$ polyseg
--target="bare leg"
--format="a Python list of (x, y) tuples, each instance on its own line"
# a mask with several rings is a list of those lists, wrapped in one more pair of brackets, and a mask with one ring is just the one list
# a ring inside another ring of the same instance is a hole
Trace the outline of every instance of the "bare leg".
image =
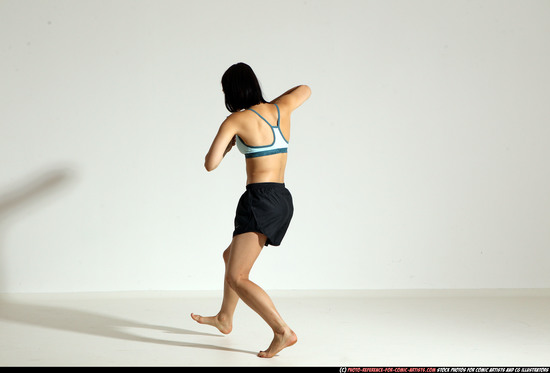
[[(229, 334), (232, 330), (232, 324), (234, 312), (238, 302), (239, 298), (236, 292), (231, 288), (226, 280), (224, 280), (224, 293), (221, 308), (217, 315), (209, 317), (205, 317), (191, 313), (192, 318), (199, 323), (210, 325), (215, 327), (224, 334)], [(231, 244), (223, 253), (224, 263), (225, 261), (226, 273), (231, 249)]]
[(251, 232), (235, 236), (231, 246), (229, 261), (226, 268), (226, 281), (244, 302), (262, 317), (272, 329), (274, 333), (274, 338), (271, 344), (266, 351), (261, 351), (257, 356), (264, 357), (271, 357), (275, 355), (283, 349), (292, 345), (297, 342), (297, 336), (283, 320), (277, 311), (272, 301), (265, 291), (253, 282), (249, 280), (249, 273), (255, 261), (259, 255), (265, 243), (266, 239), (265, 235)]

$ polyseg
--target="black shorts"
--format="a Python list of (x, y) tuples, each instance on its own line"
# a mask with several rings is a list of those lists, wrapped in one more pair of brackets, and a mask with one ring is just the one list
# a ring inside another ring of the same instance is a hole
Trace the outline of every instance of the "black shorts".
[(237, 206), (233, 236), (248, 232), (256, 232), (264, 234), (267, 238), (265, 245), (279, 246), (288, 228), (294, 211), (292, 197), (284, 183), (254, 183), (247, 185), (245, 193), (241, 196)]

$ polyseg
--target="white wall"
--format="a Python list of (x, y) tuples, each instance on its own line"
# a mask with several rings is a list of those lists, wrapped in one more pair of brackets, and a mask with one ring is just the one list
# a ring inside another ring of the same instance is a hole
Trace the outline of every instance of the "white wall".
[(212, 174), (203, 169), (204, 156), (219, 125), (226, 115), (219, 79), (227, 67), (240, 60), (249, 63), (258, 75), (269, 100), (296, 84), (310, 84), (313, 96), (295, 115), (286, 181), (295, 198), (295, 216), (282, 247), (265, 249), (251, 275), (266, 289), (407, 288), (549, 288), (550, 236), (550, 104), (550, 3), (546, 1), (262, 1), (72, 0), (56, 1), (0, 0), (0, 291), (14, 292), (222, 289), (223, 274), (222, 252), (230, 241), (235, 207), (245, 183), (243, 156), (234, 150)]

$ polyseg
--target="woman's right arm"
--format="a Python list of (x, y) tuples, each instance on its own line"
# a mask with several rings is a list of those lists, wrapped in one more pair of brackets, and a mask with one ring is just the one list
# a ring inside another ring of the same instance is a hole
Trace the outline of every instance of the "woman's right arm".
[(311, 90), (309, 86), (305, 85), (300, 85), (291, 89), (279, 96), (270, 103), (275, 103), (283, 105), (288, 107), (292, 111), (300, 106), (309, 98), (311, 94)]

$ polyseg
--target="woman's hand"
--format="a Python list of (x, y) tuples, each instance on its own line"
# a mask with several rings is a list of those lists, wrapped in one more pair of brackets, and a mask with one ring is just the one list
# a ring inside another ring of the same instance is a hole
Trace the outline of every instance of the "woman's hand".
[(229, 152), (236, 143), (236, 134), (231, 140), (227, 146), (227, 147), (224, 152), (224, 156)]

